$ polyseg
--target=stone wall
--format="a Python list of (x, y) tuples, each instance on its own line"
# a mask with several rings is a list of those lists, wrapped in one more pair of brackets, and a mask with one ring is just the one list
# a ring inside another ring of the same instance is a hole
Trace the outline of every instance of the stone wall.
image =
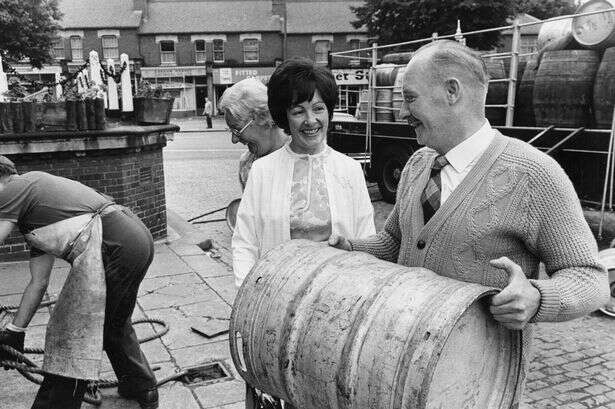
[[(166, 234), (166, 209), (162, 149), (166, 144), (166, 137), (178, 128), (172, 125), (161, 127), (125, 127), (111, 131), (103, 131), (96, 135), (89, 132), (82, 136), (74, 135), (70, 138), (39, 134), (35, 136), (31, 134), (21, 134), (21, 138), (10, 143), (10, 135), (0, 135), (0, 153), (5, 155), (15, 162), (20, 173), (36, 170), (42, 171), (76, 180), (114, 198), (117, 203), (129, 207), (144, 223), (150, 230), (155, 239), (165, 238)], [(23, 259), (28, 257), (29, 252), (21, 234), (16, 229), (0, 248), (0, 261)]]

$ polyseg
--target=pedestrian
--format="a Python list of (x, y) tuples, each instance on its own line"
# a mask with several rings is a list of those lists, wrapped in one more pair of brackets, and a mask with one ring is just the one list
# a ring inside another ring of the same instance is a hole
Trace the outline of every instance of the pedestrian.
[[(257, 160), (253, 164), (239, 208), (234, 233), (232, 239), (233, 267), (236, 283), (239, 287), (260, 256), (273, 247), (291, 239), (306, 239), (314, 241), (326, 241), (332, 233), (358, 238), (367, 237), (375, 233), (373, 210), (361, 167), (358, 162), (330, 148), (326, 142), (327, 132), (337, 97), (337, 87), (333, 76), (330, 71), (306, 59), (290, 59), (278, 66), (270, 78), (267, 88), (268, 105), (273, 121), (291, 138), (283, 147)], [(249, 387), (245, 407), (252, 408), (265, 406), (261, 397)]]
[[(440, 275), (503, 289), (490, 300), (490, 310), (495, 320), (513, 330), (525, 329), (523, 354), (527, 357), (532, 326), (527, 323), (569, 320), (586, 314), (605, 304), (609, 297), (606, 271), (598, 260), (596, 243), (586, 222), (576, 193), (567, 175), (552, 158), (522, 141), (507, 137), (491, 127), (485, 116), (485, 102), (488, 86), (488, 75), (480, 55), (455, 41), (440, 40), (421, 47), (408, 63), (403, 79), (403, 101), (400, 114), (414, 130), (419, 143), (426, 146), (413, 154), (404, 168), (398, 187), (396, 203), (381, 232), (366, 239), (347, 238), (332, 234), (328, 244), (347, 250), (361, 251), (407, 266), (427, 268)], [(539, 265), (542, 261), (548, 278), (539, 277)]]
[(205, 99), (205, 104), (203, 114), (206, 118), (207, 128), (210, 129), (212, 128), (213, 105), (207, 96)]
[(218, 105), (231, 132), (232, 140), (234, 144), (239, 142), (247, 146), (248, 150), (241, 155), (239, 163), (239, 179), (243, 191), (245, 187), (250, 169), (254, 161), (280, 148), (290, 139), (272, 120), (267, 103), (267, 87), (260, 81), (254, 78), (248, 78), (238, 82), (225, 90)]
[[(38, 171), (29, 172), (19, 175), (13, 163), (4, 156), (0, 156), (0, 243), (6, 239), (16, 225), (23, 234), (31, 248), (30, 265), (31, 279), (24, 291), (20, 305), (11, 324), (0, 331), (0, 343), (23, 352), (25, 331), (46, 292), (55, 257), (60, 257), (71, 263), (71, 270), (55, 305), (47, 327), (43, 370), (47, 371), (33, 404), (32, 409), (80, 409), (88, 380), (98, 379), (102, 350), (104, 349), (119, 380), (118, 392), (122, 397), (135, 400), (145, 409), (158, 408), (158, 395), (155, 377), (140, 347), (131, 322), (131, 316), (135, 306), (138, 289), (153, 258), (153, 242), (151, 234), (139, 219), (127, 209), (79, 182)], [(0, 359), (11, 359), (6, 354), (0, 352)]]

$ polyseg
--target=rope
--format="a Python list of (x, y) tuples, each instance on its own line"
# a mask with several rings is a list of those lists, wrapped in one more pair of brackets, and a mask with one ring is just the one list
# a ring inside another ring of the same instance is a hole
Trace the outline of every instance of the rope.
[[(0, 360), (0, 366), (15, 369), (23, 376), (30, 381), (38, 385), (42, 384), (42, 380), (32, 374), (46, 375), (47, 373), (30, 360), (25, 354), (44, 354), (44, 348), (24, 348), (23, 354), (7, 345), (0, 345), (0, 350), (2, 350), (12, 357), (14, 360)], [(102, 404), (102, 398), (99, 389), (103, 389), (116, 387), (119, 383), (117, 379), (99, 379), (88, 382), (86, 393), (82, 401), (98, 406)], [(141, 344), (162, 337), (168, 333), (169, 327), (165, 321), (157, 318), (150, 318), (148, 319), (139, 319), (132, 321), (133, 325), (145, 323), (157, 324), (162, 326), (161, 331), (157, 331), (153, 334), (137, 340)], [(184, 371), (159, 380), (156, 386), (160, 386), (168, 382), (186, 376)], [(17, 309), (20, 305), (4, 305), (0, 304), (0, 311), (4, 311)], [(39, 309), (54, 304), (56, 300), (44, 301), (39, 305)]]

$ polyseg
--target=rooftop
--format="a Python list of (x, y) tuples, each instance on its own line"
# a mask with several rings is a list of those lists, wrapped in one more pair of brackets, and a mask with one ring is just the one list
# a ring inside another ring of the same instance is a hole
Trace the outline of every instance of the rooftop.
[(280, 31), (280, 20), (272, 15), (272, 6), (271, 1), (237, 1), (219, 0), (202, 2), (198, 1), (158, 1), (150, 2), (148, 8), (149, 15), (144, 20), (139, 33), (148, 34), (199, 33), (273, 31)]
[(59, 0), (59, 10), (64, 14), (60, 24), (63, 29), (79, 28), (135, 28), (139, 27), (141, 19), (141, 12), (134, 10), (132, 1), (128, 0)]
[(306, 2), (287, 2), (287, 9), (288, 20), (287, 25), (287, 32), (291, 34), (308, 33), (349, 33), (366, 32), (366, 28), (356, 29), (351, 25), (351, 21), (356, 20), (356, 16), (350, 9), (351, 6), (360, 6), (365, 4), (363, 2), (351, 1), (329, 1), (325, 2), (310, 1)]

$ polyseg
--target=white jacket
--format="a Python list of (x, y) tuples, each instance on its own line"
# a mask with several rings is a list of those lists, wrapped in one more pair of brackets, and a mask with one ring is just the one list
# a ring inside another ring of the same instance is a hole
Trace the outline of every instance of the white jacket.
[[(284, 147), (268, 155), (257, 160), (253, 163), (237, 214), (236, 223), (232, 239), (233, 267), (236, 285), (239, 286), (261, 255), (276, 246), (290, 239), (290, 206), (294, 159)], [(324, 159), (324, 169), (331, 213), (332, 233), (349, 238), (362, 238), (375, 234), (373, 210), (360, 164), (354, 160), (332, 149), (330, 154)]]

